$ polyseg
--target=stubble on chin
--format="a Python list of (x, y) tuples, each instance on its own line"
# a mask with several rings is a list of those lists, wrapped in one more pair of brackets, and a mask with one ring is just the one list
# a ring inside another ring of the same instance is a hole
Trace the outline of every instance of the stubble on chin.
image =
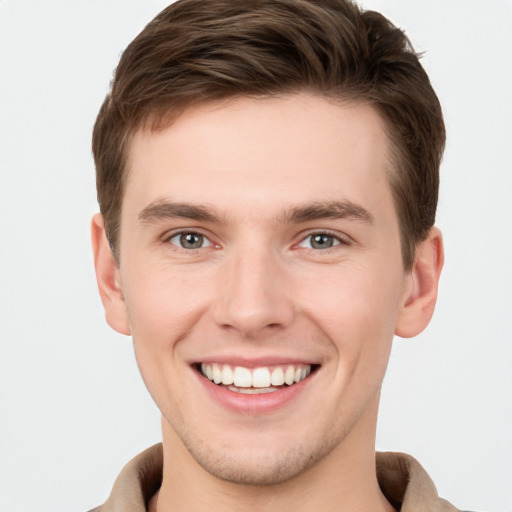
[(182, 442), (189, 453), (199, 466), (214, 477), (233, 484), (258, 487), (278, 485), (287, 482), (304, 473), (331, 453), (341, 442), (344, 437), (343, 433), (338, 432), (337, 436), (332, 435), (327, 439), (319, 440), (315, 445), (307, 440), (300, 446), (294, 446), (284, 450), (271, 452), (263, 446), (253, 446), (252, 454), (248, 450), (237, 451), (236, 448), (230, 448), (219, 453), (219, 449), (212, 448), (208, 443), (194, 443), (188, 436), (182, 437)]

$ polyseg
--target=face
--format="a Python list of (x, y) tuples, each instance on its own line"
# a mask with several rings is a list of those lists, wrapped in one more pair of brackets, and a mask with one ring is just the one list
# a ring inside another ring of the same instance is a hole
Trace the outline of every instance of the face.
[(290, 479), (334, 454), (371, 444), (380, 389), (393, 337), (410, 297), (413, 278), (403, 270), (398, 223), (388, 180), (390, 166), (385, 128), (378, 114), (369, 105), (336, 104), (312, 95), (304, 94), (268, 99), (240, 99), (188, 109), (171, 127), (156, 133), (138, 131), (131, 145), (129, 172), (121, 216), (120, 261), (111, 285), (118, 291), (117, 307), (107, 308), (107, 318), (118, 331), (132, 333), (138, 365), (149, 390), (162, 413), (165, 439), (187, 449), (190, 459), (221, 479), (250, 484), (274, 483)]

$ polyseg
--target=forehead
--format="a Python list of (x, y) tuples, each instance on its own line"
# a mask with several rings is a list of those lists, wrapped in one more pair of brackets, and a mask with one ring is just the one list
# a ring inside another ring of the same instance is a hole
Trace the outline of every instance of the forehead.
[(135, 133), (130, 146), (128, 174), (123, 207), (140, 210), (158, 199), (207, 204), (222, 210), (245, 209), (264, 204), (275, 211), (287, 205), (310, 201), (325, 201), (343, 199), (377, 202), (390, 195), (387, 174), (389, 164), (389, 144), (384, 124), (376, 110), (369, 105), (335, 101), (304, 93), (259, 99), (240, 98), (197, 106), (187, 110), (169, 127), (159, 131), (140, 130)]

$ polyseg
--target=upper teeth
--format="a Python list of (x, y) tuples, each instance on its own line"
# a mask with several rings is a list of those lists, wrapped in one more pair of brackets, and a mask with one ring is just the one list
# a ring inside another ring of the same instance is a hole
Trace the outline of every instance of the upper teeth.
[(232, 385), (247, 388), (253, 387), (258, 388), (266, 388), (272, 386), (280, 386), (284, 384), (291, 385), (304, 379), (311, 371), (311, 365), (297, 365), (277, 366), (272, 368), (264, 367), (260, 367), (253, 369), (240, 366), (232, 367), (226, 364), (208, 363), (201, 363), (201, 371), (208, 379), (216, 384)]

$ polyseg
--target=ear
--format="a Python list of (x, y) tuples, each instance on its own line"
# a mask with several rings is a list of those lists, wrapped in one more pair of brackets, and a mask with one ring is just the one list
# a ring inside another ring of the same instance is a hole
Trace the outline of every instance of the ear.
[(415, 259), (413, 269), (407, 277), (408, 281), (408, 287), (404, 297), (404, 301), (395, 326), (395, 335), (407, 338), (415, 336), (424, 330), (432, 318), (437, 298), (439, 280), (444, 261), (444, 253), (442, 235), (438, 228), (434, 227), (430, 231), (427, 239), (418, 245), (415, 252)]
[(91, 227), (91, 234), (95, 268), (98, 287), (102, 302), (105, 310), (105, 314), (107, 322), (113, 329), (122, 334), (129, 335), (130, 331), (127, 312), (121, 285), (120, 272), (106, 237), (103, 216), (99, 213), (93, 216)]

